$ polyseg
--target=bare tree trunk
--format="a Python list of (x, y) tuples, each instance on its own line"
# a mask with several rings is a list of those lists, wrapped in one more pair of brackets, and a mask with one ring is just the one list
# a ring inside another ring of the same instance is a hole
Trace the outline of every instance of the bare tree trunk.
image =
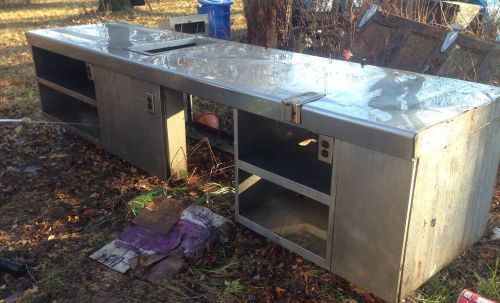
[(99, 0), (98, 9), (98, 11), (119, 11), (132, 8), (131, 7), (130, 0)]
[(272, 48), (276, 48), (285, 44), (288, 36), (291, 8), (291, 4), (292, 0), (244, 0), (244, 9), (247, 25), (247, 42), (253, 44)]

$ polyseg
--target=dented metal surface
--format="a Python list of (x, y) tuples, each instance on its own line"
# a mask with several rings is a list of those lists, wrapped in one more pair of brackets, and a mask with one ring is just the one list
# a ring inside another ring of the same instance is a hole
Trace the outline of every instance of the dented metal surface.
[(325, 97), (302, 106), (302, 126), (311, 130), (405, 158), (414, 158), (413, 141), (417, 133), (424, 129), (452, 118), (476, 107), (493, 102), (500, 96), (499, 88), (371, 66), (362, 67), (360, 64), (329, 59), (243, 44), (203, 38), (196, 38), (218, 43), (205, 44), (148, 55), (129, 50), (134, 47), (189, 38), (191, 35), (157, 30), (120, 23), (112, 23), (33, 31), (26, 33), (30, 44), (56, 52), (64, 53), (86, 62), (188, 93), (216, 100), (221, 103), (271, 118), (280, 120), (282, 115), (281, 100), (309, 91), (324, 93)]

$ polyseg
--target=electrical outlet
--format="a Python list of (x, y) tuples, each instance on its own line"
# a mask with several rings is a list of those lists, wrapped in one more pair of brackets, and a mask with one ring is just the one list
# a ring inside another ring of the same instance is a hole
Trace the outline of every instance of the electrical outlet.
[(87, 63), (85, 63), (87, 77), (88, 79), (93, 81), (93, 76), (91, 64)]
[(321, 135), (319, 135), (318, 140), (318, 160), (322, 161), (329, 164), (332, 164), (333, 160), (333, 146), (334, 142), (333, 138), (327, 136)]
[(154, 98), (153, 94), (150, 93), (146, 93), (147, 108), (149, 113), (153, 114), (155, 113), (155, 109)]

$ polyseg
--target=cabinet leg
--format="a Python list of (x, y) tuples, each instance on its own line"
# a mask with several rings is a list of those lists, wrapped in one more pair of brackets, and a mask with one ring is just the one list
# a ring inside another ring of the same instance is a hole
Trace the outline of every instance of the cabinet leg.
[(163, 111), (165, 115), (165, 121), (167, 156), (168, 168), (173, 179), (174, 178), (183, 178), (187, 176), (187, 155), (186, 132), (185, 124), (186, 122), (186, 118), (182, 92), (169, 89), (162, 87), (163, 105)]

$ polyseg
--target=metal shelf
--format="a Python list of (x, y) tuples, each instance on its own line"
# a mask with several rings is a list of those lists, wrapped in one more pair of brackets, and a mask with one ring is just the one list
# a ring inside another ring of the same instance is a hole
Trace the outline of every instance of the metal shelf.
[(96, 100), (85, 95), (77, 91), (58, 84), (56, 83), (41, 77), (37, 76), (36, 78), (38, 82), (46, 86), (79, 100), (95, 107), (97, 107), (97, 102)]
[(262, 235), (326, 268), (330, 267), (329, 263), (331, 235), (329, 230), (330, 208), (326, 205), (254, 175), (250, 175), (239, 169), (238, 197), (236, 217), (237, 221)]
[(97, 133), (91, 134), (93, 132), (86, 131), (81, 128), (79, 128), (73, 124), (68, 124), (67, 122), (60, 119), (52, 115), (42, 111), (42, 115), (50, 121), (55, 122), (60, 122), (63, 127), (67, 129), (71, 132), (77, 135), (82, 137), (87, 140), (97, 145), (100, 145), (100, 138), (99, 140), (100, 135), (99, 134), (96, 138)]
[[(293, 187), (286, 187), (292, 190), (300, 187), (308, 197), (328, 203), (331, 192), (331, 181), (333, 168), (332, 164), (321, 161), (318, 157), (319, 141), (319, 135), (299, 127), (239, 110), (235, 113), (236, 125), (237, 159), (243, 161), (252, 172), (263, 177), (272, 178), (276, 182), (282, 181), (293, 182)], [(281, 182), (280, 185), (287, 186)]]
[(322, 203), (328, 206), (330, 205), (332, 200), (331, 196), (319, 191), (305, 185), (272, 172), (242, 160), (238, 160), (237, 167), (240, 169), (274, 183), (285, 188), (298, 193)]
[[(289, 140), (282, 142), (278, 142), (264, 148), (258, 149), (246, 155), (239, 156), (239, 159), (258, 168), (272, 173), (277, 176), (281, 176), (296, 183), (301, 185), (305, 188), (310, 188), (315, 191), (322, 193), (327, 197), (331, 191), (331, 178), (332, 166), (317, 159), (317, 146), (314, 144), (302, 147), (297, 144), (309, 137), (304, 137), (295, 137)], [(247, 147), (242, 146), (241, 150)]]
[(267, 228), (260, 225), (254, 221), (240, 214), (237, 218), (237, 222), (252, 230), (261, 235), (275, 242), (279, 245), (286, 248), (295, 253), (315, 263), (328, 270), (330, 269), (328, 259), (318, 255), (291, 241), (275, 233)]
[(71, 57), (33, 46), (32, 50), (36, 73), (37, 77), (41, 83), (83, 101), (95, 106), (96, 95), (94, 83), (92, 76), (91, 66), (83, 61), (75, 59)]
[(90, 105), (89, 104), (64, 93), (40, 82), (39, 85), (39, 89), (43, 112), (48, 119), (57, 122), (59, 122), (65, 127), (77, 134), (95, 143), (100, 143), (101, 134), (97, 107)]

